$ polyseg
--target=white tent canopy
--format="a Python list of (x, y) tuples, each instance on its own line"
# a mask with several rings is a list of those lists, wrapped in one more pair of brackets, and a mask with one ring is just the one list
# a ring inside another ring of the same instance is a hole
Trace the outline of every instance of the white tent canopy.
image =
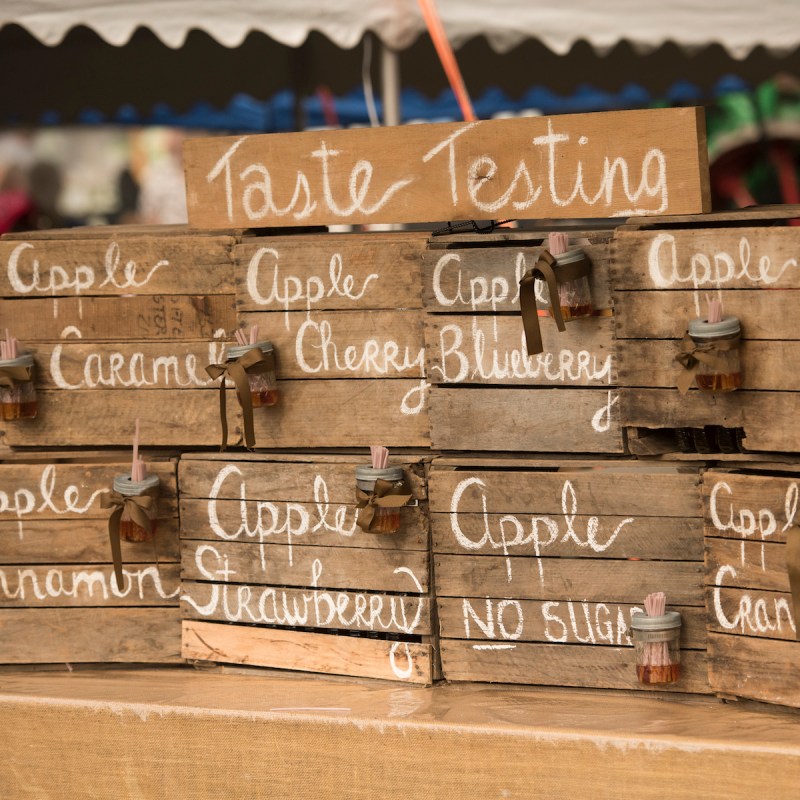
[[(733, 56), (741, 59), (759, 45), (778, 55), (797, 49), (800, 29), (800, 0), (551, 0), (438, 0), (437, 4), (447, 33), (456, 47), (477, 36), (485, 36), (496, 51), (505, 52), (526, 39), (538, 39), (559, 55), (568, 52), (576, 40), (586, 40), (601, 52), (624, 40), (645, 52), (670, 41), (694, 50), (717, 42)], [(353, 48), (369, 30), (392, 49), (405, 49), (426, 29), (415, 0), (203, 0), (0, 0), (0, 25), (18, 24), (48, 46), (58, 44), (72, 27), (85, 25), (113, 45), (124, 45), (138, 27), (150, 28), (168, 47), (181, 47), (191, 29), (202, 30), (227, 47), (237, 47), (251, 31), (261, 32), (284, 45), (299, 46), (314, 29), (342, 48)]]

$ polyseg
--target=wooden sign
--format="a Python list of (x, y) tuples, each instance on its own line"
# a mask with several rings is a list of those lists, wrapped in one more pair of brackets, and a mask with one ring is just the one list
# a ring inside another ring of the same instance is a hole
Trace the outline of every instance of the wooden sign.
[(48, 463), (41, 453), (34, 464), (18, 460), (0, 465), (0, 663), (111, 662), (180, 662), (180, 578), (175, 463), (170, 461), (149, 461), (148, 470), (160, 476), (159, 515), (155, 540), (147, 543), (122, 543), (124, 584), (119, 586), (114, 575), (108, 535), (109, 510), (101, 508), (100, 499), (109, 492), (114, 476), (130, 470), (130, 462), (82, 463)]
[(359, 462), (344, 456), (282, 456), (188, 457), (181, 461), (181, 526), (184, 591), (183, 653), (186, 658), (398, 680), (429, 684), (436, 675), (432, 630), (429, 537), (423, 461), (407, 461), (405, 471), (415, 504), (401, 509), (402, 527), (397, 534), (377, 535), (363, 532), (356, 524), (354, 468)]
[(706, 531), (706, 602), (709, 633), (709, 675), (712, 689), (722, 694), (739, 696), (800, 708), (800, 677), (796, 671), (800, 649), (787, 569), (787, 536), (798, 535), (799, 474), (776, 476), (711, 470), (705, 474), (703, 487)]
[(664, 689), (708, 693), (705, 659), (706, 635), (703, 620), (703, 554), (699, 477), (697, 469), (622, 462), (540, 462), (520, 459), (480, 460), (466, 458), (434, 461), (429, 486), (436, 584), (444, 675), (448, 680), (501, 682), (636, 689), (648, 688), (638, 683), (629, 629), (631, 612), (642, 611), (646, 594), (665, 590), (669, 606), (682, 614), (682, 678)]
[(701, 108), (645, 110), (383, 128), (195, 139), (183, 144), (189, 219), (194, 228), (250, 228), (371, 223), (406, 223), (472, 219), (625, 217), (644, 214), (697, 213), (710, 210), (704, 118)]

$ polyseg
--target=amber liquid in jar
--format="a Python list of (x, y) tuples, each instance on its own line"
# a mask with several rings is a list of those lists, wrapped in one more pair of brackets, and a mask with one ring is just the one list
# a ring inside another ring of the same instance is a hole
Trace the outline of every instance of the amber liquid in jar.
[(262, 389), (250, 392), (252, 406), (255, 408), (264, 406), (267, 407), (276, 405), (279, 398), (279, 393), (277, 389)]
[(681, 665), (679, 664), (657, 665), (637, 665), (637, 674), (639, 682), (643, 684), (662, 684), (673, 683), (679, 680), (681, 673)]
[(120, 537), (123, 541), (140, 543), (150, 541), (154, 538), (156, 530), (156, 520), (152, 521), (148, 529), (143, 528), (137, 523), (131, 519), (122, 519), (120, 522)]
[(573, 305), (560, 305), (562, 316), (564, 321), (591, 316), (593, 312), (593, 308), (590, 302), (589, 304)]
[(1, 418), (5, 421), (24, 419), (32, 419), (37, 416), (38, 408), (38, 402), (36, 400), (24, 402), (3, 402), (0, 406)]
[(399, 530), (401, 524), (400, 509), (385, 509), (377, 508), (375, 514), (372, 527), (372, 531), (378, 533), (392, 533)]
[(742, 381), (741, 372), (734, 373), (709, 373), (703, 374), (699, 373), (695, 375), (696, 384), (699, 389), (707, 391), (732, 391), (741, 387)]

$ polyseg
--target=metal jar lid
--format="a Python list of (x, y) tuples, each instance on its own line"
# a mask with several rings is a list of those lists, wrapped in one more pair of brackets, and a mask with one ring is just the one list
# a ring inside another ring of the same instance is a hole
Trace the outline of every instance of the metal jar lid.
[(122, 474), (114, 477), (113, 484), (114, 491), (124, 496), (138, 496), (144, 493), (146, 490), (151, 489), (159, 485), (159, 478), (157, 474), (150, 474), (141, 481), (132, 481), (130, 474)]
[(32, 367), (34, 364), (34, 360), (33, 355), (29, 352), (22, 352), (16, 359), (0, 360), (0, 367), (6, 368), (9, 367)]
[(635, 613), (631, 615), (631, 628), (636, 630), (647, 631), (656, 631), (668, 629), (673, 629), (681, 627), (681, 617), (679, 612), (673, 611), (668, 611), (664, 615), (656, 616), (650, 616), (644, 613)]
[(558, 266), (577, 262), (586, 257), (585, 252), (582, 248), (575, 248), (554, 256)]
[(273, 346), (271, 342), (265, 340), (253, 344), (230, 346), (226, 352), (226, 359), (229, 361), (238, 359), (247, 352), (253, 349), (260, 349), (262, 353), (267, 354), (273, 352)]
[(740, 320), (734, 316), (726, 316), (723, 320), (717, 323), (710, 323), (701, 318), (694, 319), (690, 321), (688, 329), (689, 335), (693, 338), (717, 338), (733, 336), (741, 332)]
[(374, 468), (370, 466), (362, 465), (364, 466), (356, 466), (355, 471), (356, 480), (361, 482), (374, 484), (376, 480), (380, 479), (391, 482), (399, 481), (403, 479), (403, 468), (400, 466), (389, 466), (382, 469)]

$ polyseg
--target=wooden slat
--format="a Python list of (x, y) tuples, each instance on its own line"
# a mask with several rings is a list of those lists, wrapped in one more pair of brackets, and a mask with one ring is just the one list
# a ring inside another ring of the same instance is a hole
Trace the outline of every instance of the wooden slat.
[(180, 663), (180, 621), (178, 608), (55, 608), (51, 609), (4, 609), (0, 615), (0, 663), (14, 664), (39, 663), (100, 663), (118, 662), (139, 663)]
[(641, 602), (654, 586), (665, 592), (671, 604), (699, 606), (703, 604), (703, 564), (698, 562), (647, 561), (621, 560), (594, 561), (583, 559), (547, 558), (540, 559), (519, 557), (448, 555), (436, 555), (433, 560), (437, 595), (459, 597), (480, 595), (501, 598), (633, 603)]
[(799, 708), (800, 704), (800, 675), (797, 668), (800, 649), (799, 643), (709, 633), (709, 679), (713, 691)]
[(617, 382), (614, 361), (613, 321), (609, 318), (588, 318), (571, 322), (564, 333), (559, 333), (551, 319), (541, 319), (544, 353), (528, 357), (521, 318), (517, 316), (481, 316), (429, 315), (425, 327), (427, 370), (430, 381), (435, 384), (456, 384), (594, 386), (608, 386)]
[(786, 562), (786, 547), (778, 543), (748, 541), (735, 541), (728, 539), (706, 539), (706, 561), (707, 583), (715, 585), (737, 588), (750, 588), (786, 592), (790, 591)]
[(420, 308), (420, 262), (426, 243), (426, 235), (416, 233), (370, 233), (361, 234), (277, 236), (249, 239), (234, 249), (236, 264), (237, 305), (240, 311), (280, 311)]
[[(598, 603), (558, 601), (502, 600), (482, 597), (458, 598), (439, 597), (437, 601), (437, 612), (442, 637), (446, 639), (464, 639), (502, 643), (529, 642), (556, 642), (605, 646), (626, 646), (630, 644), (629, 631), (630, 613), (643, 611), (643, 604)], [(682, 615), (681, 642), (683, 648), (701, 649), (706, 647), (706, 627), (705, 610), (698, 607), (669, 607)]]
[(636, 677), (634, 652), (631, 648), (600, 647), (572, 645), (520, 643), (504, 650), (476, 650), (472, 642), (444, 639), (441, 643), (443, 670), (446, 679), (450, 681), (475, 681), (605, 688), (709, 693), (705, 651), (685, 651), (681, 653), (682, 671), (681, 678), (675, 684), (648, 686), (639, 683)]
[(597, 389), (554, 390), (546, 389), (436, 387), (430, 394), (431, 443), (435, 449), (466, 450), (549, 452), (620, 453), (623, 449), (616, 392)]
[(296, 589), (245, 584), (229, 585), (184, 581), (181, 602), (183, 618), (234, 623), (274, 625), (322, 629), (424, 635), (431, 634), (431, 614), (430, 599), (423, 596), (413, 597), (362, 592), (333, 592), (317, 589)]
[(710, 225), (716, 225), (721, 222), (732, 223), (729, 227), (734, 227), (738, 225), (750, 226), (757, 223), (792, 219), (800, 216), (800, 204), (765, 204), (741, 209), (711, 212), (703, 214), (654, 216), (650, 218), (639, 217), (628, 220), (619, 230), (634, 231), (674, 227), (679, 226), (683, 228), (694, 226), (701, 228), (706, 228)]
[(706, 593), (708, 628), (719, 633), (734, 634), (749, 637), (786, 640), (796, 642), (796, 626), (792, 611), (792, 599), (789, 593), (758, 590), (748, 590), (714, 587), (707, 587)]
[(429, 684), (432, 680), (432, 651), (429, 645), (271, 629), (244, 627), (194, 621), (183, 621), (183, 658), (263, 666), (304, 671), (404, 681), (411, 683)]
[(0, 297), (65, 297), (130, 294), (146, 295), (233, 294), (233, 267), (230, 256), (233, 237), (172, 237), (144, 236), (131, 238), (117, 237), (111, 228), (107, 239), (8, 241), (0, 241)]
[(249, 583), (350, 590), (357, 589), (380, 592), (398, 592), (413, 594), (427, 591), (430, 578), (427, 552), (413, 551), (363, 549), (271, 544), (262, 545), (233, 542), (191, 542), (182, 547), (183, 577), (194, 580), (209, 580), (217, 582)]

